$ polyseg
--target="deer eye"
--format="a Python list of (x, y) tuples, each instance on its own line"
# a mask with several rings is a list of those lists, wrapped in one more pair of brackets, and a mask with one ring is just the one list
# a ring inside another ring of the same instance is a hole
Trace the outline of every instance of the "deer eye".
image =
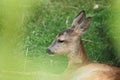
[(65, 42), (65, 40), (58, 40), (59, 43), (61, 43)]

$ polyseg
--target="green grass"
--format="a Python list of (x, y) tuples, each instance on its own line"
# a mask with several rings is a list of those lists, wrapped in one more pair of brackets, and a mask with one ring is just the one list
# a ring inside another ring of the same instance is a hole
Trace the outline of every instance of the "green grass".
[[(1, 52), (0, 62), (2, 63), (1, 67), (0, 72), (3, 75), (0, 75), (0, 79), (5, 80), (27, 80), (25, 79), (32, 80), (49, 80), (53, 78), (52, 75), (56, 74), (60, 74), (63, 73), (67, 66), (67, 57), (62, 55), (63, 56), (52, 56), (54, 57), (49, 56), (46, 52), (47, 47), (49, 46), (59, 32), (71, 26), (72, 21), (76, 14), (77, 15), (83, 8), (86, 12), (87, 16), (92, 16), (92, 21), (89, 29), (86, 34), (82, 36), (83, 41), (84, 43), (85, 49), (91, 60), (105, 63), (117, 66), (120, 66), (120, 65), (115, 53), (116, 53), (112, 39), (109, 32), (111, 28), (109, 27), (110, 23), (110, 19), (112, 18), (111, 2), (110, 1), (102, 0), (98, 1), (88, 0), (90, 1), (84, 0), (43, 0), (36, 0), (31, 2), (29, 6), (28, 3), (24, 3), (24, 1), (20, 2), (21, 3), (17, 2), (16, 4), (8, 3), (11, 4), (8, 6), (1, 3), (0, 4), (0, 5), (4, 5), (4, 10), (0, 7), (1, 14), (0, 12), (0, 37), (0, 42), (2, 42), (0, 46), (0, 54)], [(95, 4), (96, 4), (100, 5), (98, 9), (93, 9), (93, 8)], [(9, 14), (11, 15), (7, 15), (7, 10), (8, 9), (9, 9)], [(22, 8), (18, 6), (21, 4)], [(46, 75), (50, 75), (47, 78)], [(9, 6), (12, 4), (14, 6)], [(13, 7), (17, 6), (17, 8)], [(4, 13), (5, 8), (6, 11)], [(19, 49), (20, 46), (20, 51)]]

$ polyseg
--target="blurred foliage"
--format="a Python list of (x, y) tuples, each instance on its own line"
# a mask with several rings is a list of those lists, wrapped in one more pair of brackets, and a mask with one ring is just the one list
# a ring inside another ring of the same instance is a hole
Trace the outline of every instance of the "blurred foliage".
[[(84, 9), (86, 12), (87, 16), (92, 16), (92, 22), (90, 27), (88, 31), (84, 36), (83, 34), (83, 39), (85, 46), (86, 51), (90, 57), (92, 59), (96, 61), (103, 62), (114, 65), (117, 65), (118, 67), (119, 63), (118, 60), (114, 53), (115, 53), (115, 51), (113, 47), (113, 44), (110, 37), (108, 36), (109, 34), (109, 25), (108, 20), (113, 17), (111, 17), (112, 13), (111, 6), (111, 1), (105, 0), (99, 0), (101, 1), (95, 0), (88, 0), (90, 1), (84, 0), (74, 0), (76, 1), (70, 0), (46, 0), (45, 4), (38, 1), (36, 4), (37, 5), (33, 7), (32, 13), (29, 17), (29, 19), (27, 23), (25, 25), (25, 30), (24, 32), (26, 36), (25, 37), (25, 50), (29, 51), (28, 52), (28, 55), (34, 57), (32, 56), (37, 56), (46, 54), (46, 48), (47, 48), (58, 33), (63, 30), (70, 26), (75, 15)], [(45, 54), (42, 54), (43, 53)]]
[(119, 29), (120, 31), (119, 23), (120, 19), (119, 14), (120, 16), (120, 11), (119, 7), (120, 1), (118, 0), (112, 2), (113, 7), (111, 8), (112, 10), (112, 16), (111, 14), (112, 19), (109, 19), (109, 24), (110, 22), (109, 26), (110, 30), (109, 31), (109, 35), (111, 38), (116, 52), (116, 54), (119, 58), (120, 56), (120, 47), (119, 49), (120, 43), (120, 35), (119, 37), (120, 32)]
[(66, 69), (67, 63), (67, 58), (64, 56), (56, 56), (52, 57), (47, 55), (46, 50), (46, 49), (51, 43), (57, 34), (61, 31), (71, 26), (72, 21), (77, 14), (82, 10), (84, 9), (86, 12), (87, 16), (92, 16), (92, 21), (89, 29), (87, 33), (84, 35), (82, 37), (86, 51), (90, 58), (95, 61), (102, 62), (109, 64), (115, 65), (116, 66), (120, 66), (118, 59), (116, 55), (116, 51), (119, 47), (118, 43), (120, 39), (118, 39), (119, 37), (119, 30), (118, 32), (119, 26), (115, 24), (119, 24), (119, 20), (118, 18), (119, 12), (117, 12), (119, 8), (120, 7), (115, 5), (115, 4), (119, 5), (120, 4), (116, 2), (111, 0), (57, 0), (6, 0), (1, 0), (0, 3), (0, 64), (1, 62), (0, 69), (0, 80), (53, 80), (54, 76), (57, 76), (52, 73), (59, 74), (57, 73), (61, 73)]

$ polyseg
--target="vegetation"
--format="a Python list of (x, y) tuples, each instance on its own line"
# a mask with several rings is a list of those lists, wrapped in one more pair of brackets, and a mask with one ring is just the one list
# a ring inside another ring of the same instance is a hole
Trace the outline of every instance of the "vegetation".
[[(87, 16), (92, 16), (92, 21), (89, 30), (82, 37), (86, 51), (89, 56), (91, 60), (95, 61), (109, 64), (117, 66), (120, 66), (118, 59), (118, 57), (116, 57), (116, 51), (115, 49), (113, 40), (110, 32), (114, 33), (109, 26), (111, 25), (111, 18), (112, 20), (114, 15), (113, 13), (112, 4), (111, 0), (58, 0), (31, 0), (31, 2), (27, 5), (29, 0), (24, 2), (24, 0), (18, 1), (18, 2), (14, 0), (2, 0), (0, 4), (0, 5), (4, 6), (3, 9), (1, 6), (0, 10), (0, 42), (2, 42), (2, 45), (0, 45), (0, 53), (2, 53), (0, 58), (0, 62), (4, 61), (4, 65), (0, 65), (1, 70), (3, 69), (8, 70), (3, 75), (3, 76), (2, 80), (10, 80), (8, 79), (15, 80), (23, 80), (27, 79), (32, 80), (50, 80), (50, 78), (45, 76), (48, 75), (52, 75), (52, 73), (58, 74), (62, 73), (65, 69), (67, 65), (67, 60), (66, 56), (62, 55), (63, 56), (56, 56), (50, 57), (52, 56), (47, 55), (46, 50), (47, 48), (51, 43), (57, 34), (61, 31), (71, 26), (72, 21), (77, 14), (82, 10), (86, 11)], [(23, 50), (18, 52), (17, 48), (19, 46), (23, 48)], [(20, 57), (23, 51), (24, 52), (24, 56)], [(8, 1), (9, 5), (7, 4), (5, 5), (6, 1)], [(38, 76), (42, 74), (44, 76)], [(44, 74), (43, 73), (43, 72), (48, 72)], [(18, 7), (22, 6), (22, 8)], [(11, 4), (13, 3), (14, 5)], [(23, 19), (21, 18), (24, 17)], [(31, 73), (34, 72), (36, 73)]]
[(29, 20), (26, 24), (25, 31), (26, 36), (25, 39), (25, 49), (28, 49), (28, 55), (32, 57), (35, 56), (45, 55), (46, 53), (46, 49), (50, 44), (57, 34), (61, 31), (71, 26), (72, 21), (75, 15), (81, 11), (81, 10), (85, 10), (87, 14), (87, 16), (92, 16), (92, 22), (88, 32), (83, 36), (83, 40), (85, 45), (86, 50), (91, 59), (96, 61), (103, 62), (114, 65), (118, 65), (117, 60), (114, 53), (115, 53), (110, 37), (108, 36), (109, 32), (109, 25), (108, 21), (111, 17), (112, 14), (111, 5), (110, 1), (104, 0), (98, 1), (88, 0), (90, 1), (82, 0), (75, 0), (77, 1), (68, 0), (64, 1), (64, 0), (53, 0), (49, 1), (46, 1), (46, 3), (40, 3), (38, 2), (36, 6), (33, 8), (33, 12)]

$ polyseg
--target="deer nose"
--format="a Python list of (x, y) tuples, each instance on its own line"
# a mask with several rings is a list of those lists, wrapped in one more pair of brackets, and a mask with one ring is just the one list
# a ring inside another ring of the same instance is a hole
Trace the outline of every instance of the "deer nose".
[(49, 54), (53, 54), (51, 50), (49, 48), (45, 51)]

